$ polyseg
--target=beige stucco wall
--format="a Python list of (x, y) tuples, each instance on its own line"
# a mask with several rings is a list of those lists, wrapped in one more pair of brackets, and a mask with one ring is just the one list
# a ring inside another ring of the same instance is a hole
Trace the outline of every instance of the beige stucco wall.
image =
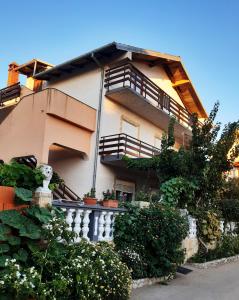
[[(95, 154), (96, 140), (96, 132), (92, 132), (90, 139), (90, 151), (88, 156), (83, 158), (78, 158), (73, 156), (69, 156), (61, 160), (55, 161), (53, 163), (53, 167), (63, 178), (68, 186), (72, 189), (81, 197), (91, 189), (93, 182), (94, 158)], [(98, 110), (99, 94), (101, 79), (101, 74), (100, 70), (93, 70), (87, 72), (83, 74), (79, 74), (64, 80), (57, 81), (49, 83), (47, 86), (56, 88), (85, 103)], [(97, 114), (94, 121), (97, 122)]]
[(174, 88), (172, 87), (172, 83), (162, 66), (158, 65), (151, 67), (146, 63), (142, 62), (133, 62), (133, 65), (136, 67), (144, 74), (149, 78), (164, 91), (181, 105), (184, 107), (184, 106), (178, 94)]
[[(90, 143), (91, 135), (95, 125), (96, 111), (93, 109), (65, 95), (58, 91), (48, 89), (41, 92), (29, 95), (23, 98), (18, 104), (4, 120), (0, 127), (0, 158), (7, 162), (14, 157), (31, 155), (35, 155), (39, 163), (47, 163), (49, 148), (53, 143), (59, 144), (76, 151), (83, 152), (89, 155), (91, 150)], [(74, 114), (69, 114), (73, 108), (78, 116), (76, 120)], [(59, 104), (61, 109), (56, 109)], [(60, 106), (64, 103), (64, 107)], [(81, 114), (85, 115), (81, 118)], [(61, 100), (59, 103), (58, 98)]]
[[(138, 138), (152, 145), (155, 145), (155, 137), (162, 137), (162, 130), (156, 126), (120, 105), (119, 105), (105, 97), (104, 96), (103, 101), (101, 125), (100, 132), (100, 136), (112, 134), (120, 133), (122, 120), (125, 119), (139, 125), (139, 134)], [(54, 166), (63, 177), (68, 185), (72, 188), (81, 196), (91, 188), (93, 176), (95, 143), (96, 136), (94, 132), (91, 137), (91, 150), (88, 158), (83, 160), (75, 157), (65, 159), (60, 161), (54, 162)], [(65, 80), (53, 82), (47, 85), (63, 91), (68, 94), (97, 109), (98, 107), (100, 83), (100, 70), (94, 70), (83, 74), (76, 75)], [(131, 177), (127, 176), (127, 170), (117, 170), (101, 164), (99, 155), (96, 180), (96, 187), (97, 195), (100, 199), (103, 191), (109, 188), (113, 188), (117, 178), (130, 180), (134, 180), (139, 186), (142, 182), (142, 178)], [(178, 95), (172, 87), (171, 82), (162, 68), (158, 66), (151, 68), (147, 65), (143, 63), (135, 62), (135, 66), (140, 69), (143, 73), (151, 79), (182, 105)]]
[[(124, 119), (131, 122), (139, 127), (139, 133), (138, 137), (139, 139), (152, 145), (155, 145), (155, 137), (161, 137), (163, 132), (161, 128), (158, 127), (122, 106), (105, 97), (103, 104), (103, 112), (102, 116), (100, 136), (103, 136), (122, 132), (121, 129), (122, 119)], [(136, 184), (136, 188), (140, 188), (145, 182), (141, 175), (135, 175), (128, 176), (127, 168), (123, 171), (119, 169), (118, 170), (100, 163), (100, 158), (98, 158), (97, 180), (96, 184), (96, 188), (100, 197), (103, 190), (114, 187), (116, 179), (126, 179)], [(153, 81), (181, 105), (184, 106), (179, 96), (173, 87), (171, 82), (167, 75), (161, 66), (157, 66), (150, 68), (147, 64), (140, 62), (133, 62), (134, 65), (143, 73)], [(174, 147), (179, 149), (180, 145), (177, 142)]]
[(189, 259), (198, 252), (198, 247), (199, 247), (198, 243), (198, 239), (196, 238), (188, 238), (187, 236), (187, 238), (183, 240), (182, 244), (182, 248), (185, 249), (185, 261), (187, 261)]
[(90, 106), (98, 110), (99, 91), (101, 79), (101, 73), (99, 69), (98, 70), (94, 70), (86, 72), (85, 73), (72, 76), (67, 79), (65, 79), (53, 82), (47, 84), (47, 87), (53, 87), (58, 89), (62, 91), (71, 96), (76, 98)]

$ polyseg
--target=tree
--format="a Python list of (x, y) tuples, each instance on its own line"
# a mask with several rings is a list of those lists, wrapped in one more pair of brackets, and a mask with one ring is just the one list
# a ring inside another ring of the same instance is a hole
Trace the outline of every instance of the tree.
[(159, 189), (166, 181), (179, 177), (184, 179), (185, 184), (193, 183), (195, 187), (195, 200), (193, 204), (190, 198), (191, 209), (194, 210), (197, 208), (209, 209), (217, 207), (218, 198), (220, 197), (220, 190), (225, 177), (225, 173), (232, 169), (234, 160), (239, 154), (239, 145), (236, 139), (239, 126), (239, 121), (233, 122), (226, 124), (220, 134), (221, 124), (215, 121), (219, 106), (218, 101), (214, 106), (208, 118), (201, 124), (198, 119), (197, 115), (193, 113), (192, 120), (192, 138), (190, 143), (189, 150), (182, 147), (177, 152), (171, 147), (175, 144), (174, 133), (174, 127), (175, 119), (171, 120), (169, 125), (168, 134), (163, 136), (162, 147), (162, 152), (157, 156), (147, 159), (136, 159), (125, 158), (129, 167), (144, 170), (155, 170), (158, 177)]

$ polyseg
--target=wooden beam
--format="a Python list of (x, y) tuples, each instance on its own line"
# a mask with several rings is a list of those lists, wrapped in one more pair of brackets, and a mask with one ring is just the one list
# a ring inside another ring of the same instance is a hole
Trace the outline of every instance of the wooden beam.
[(177, 87), (182, 85), (190, 83), (190, 80), (179, 80), (172, 84), (173, 87)]

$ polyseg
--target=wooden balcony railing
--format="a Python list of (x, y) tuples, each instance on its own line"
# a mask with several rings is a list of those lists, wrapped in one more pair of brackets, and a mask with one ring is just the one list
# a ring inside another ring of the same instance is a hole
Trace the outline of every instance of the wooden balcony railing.
[(144, 98), (156, 107), (164, 111), (170, 115), (175, 117), (176, 120), (180, 123), (187, 126), (191, 126), (191, 115), (184, 107), (179, 104), (152, 81), (135, 67), (130, 63), (108, 69), (105, 76), (105, 87), (107, 90), (107, 92), (113, 91), (115, 89), (124, 87), (129, 88)]
[(21, 88), (20, 83), (19, 81), (18, 83), (7, 87), (2, 89), (0, 89), (0, 106), (3, 106), (5, 102), (15, 98), (20, 97)]
[(120, 158), (125, 155), (129, 156), (130, 157), (145, 158), (149, 158), (159, 154), (160, 153), (160, 149), (153, 146), (149, 144), (139, 140), (129, 135), (122, 133), (118, 134), (106, 136), (102, 137), (100, 141), (99, 151), (99, 155), (104, 156), (102, 157), (112, 155), (117, 157)]

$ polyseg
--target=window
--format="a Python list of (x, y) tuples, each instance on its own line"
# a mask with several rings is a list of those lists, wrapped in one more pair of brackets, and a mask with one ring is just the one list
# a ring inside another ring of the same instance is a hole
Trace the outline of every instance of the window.
[(134, 200), (135, 192), (135, 183), (127, 181), (116, 179), (115, 185), (116, 197), (119, 200), (127, 201), (131, 201)]
[(156, 148), (161, 149), (162, 145), (162, 139), (158, 137), (155, 137), (155, 144), (154, 144)]
[(121, 132), (131, 136), (137, 139), (138, 139), (139, 135), (139, 126), (135, 125), (132, 123), (123, 119), (122, 118), (121, 131)]

